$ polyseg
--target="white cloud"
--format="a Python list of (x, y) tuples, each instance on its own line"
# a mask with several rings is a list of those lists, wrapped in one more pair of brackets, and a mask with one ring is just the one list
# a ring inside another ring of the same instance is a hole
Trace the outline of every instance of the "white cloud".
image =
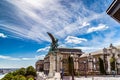
[(87, 40), (87, 39), (75, 37), (73, 36), (69, 36), (65, 39), (66, 43), (79, 44), (83, 42), (86, 42)]
[(85, 47), (87, 49), (86, 47), (89, 47), (94, 49), (89, 50), (91, 49), (88, 48), (88, 50), (85, 50), (83, 47), (83, 49), (88, 52), (94, 51), (100, 49), (100, 48), (104, 49), (102, 48), (107, 47), (111, 44), (110, 43), (116, 44), (115, 45), (117, 44), (120, 45), (119, 42), (120, 40), (118, 39), (120, 36), (120, 35), (117, 35), (118, 37), (115, 36), (117, 32), (116, 31), (116, 30), (111, 29), (110, 31), (105, 33), (104, 35), (103, 33), (101, 34), (97, 33), (97, 37), (96, 35), (92, 35), (91, 39), (84, 44), (83, 44)]
[(0, 55), (0, 59), (4, 59), (11, 60), (21, 60), (19, 58), (15, 58), (8, 56)]
[(48, 51), (50, 47), (49, 46), (47, 47), (41, 48), (36, 51), (37, 52), (47, 52)]
[(0, 37), (5, 38), (7, 37), (5, 34), (1, 33), (0, 32)]
[[(5, 23), (7, 24), (1, 24), (5, 30), (10, 31), (12, 33), (17, 34), (15, 35), (23, 38), (25, 38), (35, 40), (35, 41), (40, 42), (44, 40), (44, 41), (48, 41), (49, 40), (48, 36), (45, 35), (47, 35), (46, 32), (50, 31), (55, 32), (59, 30), (59, 29), (63, 29), (62, 28), (60, 28), (64, 26), (59, 26), (57, 25), (62, 24), (64, 23), (60, 21), (59, 17), (60, 19), (61, 17), (63, 22), (64, 21), (66, 24), (67, 22), (66, 18), (67, 20), (69, 17), (69, 12), (68, 14), (64, 8), (63, 10), (63, 7), (58, 3), (59, 2), (55, 0), (49, 1), (51, 0), (44, 0), (46, 1), (40, 0), (23, 0), (17, 1), (19, 0), (15, 0), (11, 1), (7, 1), (16, 7), (16, 8), (15, 12), (17, 16), (13, 16), (16, 17), (18, 17), (18, 19), (23, 21), (23, 24), (25, 24), (25, 27), (22, 26), (22, 28), (20, 25)], [(53, 29), (53, 27), (58, 27), (55, 29)], [(33, 21), (34, 23), (34, 24), (32, 23)]]
[(42, 59), (46, 56), (45, 55), (41, 55), (33, 57), (34, 58), (27, 57), (17, 58), (9, 56), (0, 55), (0, 59), (8, 60), (17, 61), (28, 61), (35, 60)]
[(20, 58), (20, 60), (36, 60), (36, 58)]
[[(14, 23), (7, 23), (9, 22), (0, 23), (1, 27), (0, 28), (1, 29), (11, 32), (11, 35), (14, 37), (25, 39), (30, 39), (38, 42), (45, 41), (49, 41), (49, 39), (46, 33), (46, 32), (51, 31), (49, 32), (53, 33), (61, 38), (65, 38), (66, 36), (67, 35), (74, 34), (72, 35), (81, 34), (83, 33), (78, 30), (83, 28), (86, 26), (90, 25), (90, 23), (89, 22), (95, 19), (100, 18), (101, 14), (98, 14), (92, 11), (93, 10), (86, 9), (82, 3), (83, 2), (78, 3), (74, 2), (75, 3), (70, 3), (71, 7), (72, 8), (68, 8), (64, 6), (66, 5), (61, 4), (59, 0), (11, 0), (13, 1), (6, 0), (10, 3), (16, 7), (13, 11), (16, 11), (13, 13), (8, 13), (12, 15), (14, 15), (10, 17), (17, 18), (18, 22)], [(75, 18), (75, 20), (74, 22), (70, 20), (74, 20), (72, 19)], [(20, 22), (20, 25), (18, 25), (16, 24)], [(88, 14), (88, 16), (85, 15)], [(69, 10), (71, 9), (72, 11)]]
[(88, 28), (87, 33), (89, 33), (97, 31), (105, 30), (109, 27), (103, 24), (100, 24), (96, 27), (94, 27)]
[(89, 26), (91, 24), (87, 22), (83, 22), (82, 25), (83, 26)]

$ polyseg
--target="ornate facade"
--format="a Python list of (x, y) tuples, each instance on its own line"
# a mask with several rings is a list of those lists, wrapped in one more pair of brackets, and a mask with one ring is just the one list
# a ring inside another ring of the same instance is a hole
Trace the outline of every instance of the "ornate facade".
[(80, 74), (85, 74), (83, 75), (88, 74), (100, 74), (100, 70), (99, 59), (100, 57), (102, 59), (104, 64), (103, 64), (107, 75), (108, 74), (112, 74), (111, 63), (112, 62), (110, 62), (112, 57), (116, 58), (115, 59), (115, 62), (114, 67), (115, 65), (115, 70), (113, 70), (117, 73), (115, 74), (120, 74), (120, 47), (114, 47), (112, 44), (108, 47), (110, 48), (105, 48), (102, 50), (101, 50), (87, 54), (84, 54), (80, 56), (79, 61), (79, 66), (80, 70), (79, 68)]
[(68, 57), (71, 55), (73, 55), (74, 66), (74, 70), (75, 74), (86, 75), (93, 75), (93, 74), (95, 75), (100, 74), (100, 67), (99, 62), (100, 64), (100, 59), (104, 60), (103, 61), (103, 65), (105, 69), (107, 75), (108, 74), (112, 74), (111, 62), (111, 58), (113, 58), (114, 56), (115, 62), (114, 67), (115, 65), (115, 70), (113, 70), (117, 73), (115, 74), (120, 74), (120, 46), (116, 47), (115, 48), (112, 44), (107, 48), (105, 48), (101, 50), (93, 52), (86, 54), (88, 53), (84, 53), (79, 49), (63, 48), (58, 48), (58, 50), (54, 52), (49, 53), (45, 56), (44, 61), (44, 63), (42, 60), (41, 64), (36, 65), (36, 69), (39, 70), (38, 68), (41, 68), (37, 66), (43, 64), (44, 64), (44, 70), (45, 74), (53, 76), (54, 74), (54, 72), (60, 72), (61, 69), (64, 69), (64, 73), (65, 75), (69, 75), (69, 68)]
[(41, 72), (44, 70), (44, 60), (38, 60), (35, 65), (36, 67), (36, 71)]
[(103, 51), (104, 59), (106, 72), (109, 74), (112, 72), (110, 62), (111, 64), (111, 58), (115, 58), (115, 68), (116, 74), (120, 74), (120, 60), (119, 62), (120, 58), (120, 47), (118, 47), (120, 46), (116, 47), (111, 44), (109, 48), (104, 48)]
[(47, 72), (47, 74), (51, 72), (50, 70), (58, 72), (60, 72), (61, 69), (64, 69), (64, 74), (67, 75), (69, 74), (69, 70), (68, 57), (71, 55), (73, 55), (74, 65), (74, 69), (76, 73), (78, 70), (78, 58), (82, 55), (82, 51), (79, 49), (64, 48), (58, 48), (58, 50), (56, 52), (52, 53), (48, 53), (44, 59), (44, 70), (46, 74)]
[(95, 74), (99, 74), (99, 57), (102, 58), (103, 58), (102, 53), (102, 51), (98, 51), (88, 54), (84, 54), (80, 56), (79, 61), (79, 73), (82, 75), (86, 75), (84, 74), (90, 75), (94, 73)]

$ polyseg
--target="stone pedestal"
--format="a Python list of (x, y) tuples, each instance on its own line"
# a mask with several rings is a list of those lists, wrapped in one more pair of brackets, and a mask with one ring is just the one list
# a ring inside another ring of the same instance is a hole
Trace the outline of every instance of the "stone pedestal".
[(55, 74), (55, 56), (52, 54), (50, 54), (49, 58), (50, 56), (49, 60), (50, 58), (50, 63), (49, 74), (48, 75), (49, 77), (53, 77)]
[(56, 80), (60, 80), (61, 78), (60, 73), (59, 72), (55, 72), (54, 80), (55, 79)]

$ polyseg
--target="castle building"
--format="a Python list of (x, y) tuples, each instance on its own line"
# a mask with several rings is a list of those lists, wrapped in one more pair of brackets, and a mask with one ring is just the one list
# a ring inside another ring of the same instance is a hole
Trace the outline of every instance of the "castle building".
[[(88, 74), (92, 75), (90, 74), (96, 74), (94, 75), (100, 74), (100, 67), (99, 63), (100, 63), (99, 59), (100, 57), (103, 61), (103, 64), (107, 75), (108, 74), (112, 74), (112, 71), (114, 70), (116, 74), (120, 74), (120, 46), (116, 47), (115, 48), (112, 44), (107, 48), (102, 49), (104, 50), (100, 50), (93, 52), (92, 52), (88, 54), (82, 54), (79, 59), (79, 69), (80, 67), (79, 73), (83, 74), (83, 75)], [(116, 68), (112, 70), (111, 65), (111, 59), (114, 58), (115, 60), (115, 64), (113, 64), (112, 63), (112, 67), (114, 65), (115, 67)]]
[(112, 70), (111, 66), (110, 62), (111, 64), (111, 58), (115, 58), (115, 68), (116, 74), (120, 74), (120, 46), (118, 46), (116, 47), (111, 44), (109, 47), (110, 48), (105, 48), (104, 47), (103, 52), (105, 56), (104, 58), (105, 58), (106, 65), (105, 66), (107, 70), (108, 73), (111, 73), (112, 72), (111, 68)]
[(84, 74), (90, 75), (94, 74), (93, 73), (97, 75), (98, 74), (100, 74), (99, 67), (99, 58), (103, 58), (103, 55), (102, 50), (98, 50), (100, 51), (96, 51), (88, 54), (87, 53), (80, 56), (79, 59), (79, 71), (80, 75), (86, 75)]
[[(57, 51), (53, 52), (50, 52), (45, 56), (44, 61), (39, 61), (36, 63), (36, 67), (37, 71), (40, 71), (41, 66), (44, 70), (45, 74), (52, 76), (54, 75), (54, 72), (60, 72), (61, 69), (64, 69), (64, 75), (69, 75), (69, 66), (68, 57), (72, 55), (73, 55), (74, 69), (75, 74), (86, 75), (94, 75), (92, 74), (96, 75), (100, 74), (100, 67), (101, 67), (99, 63), (100, 63), (100, 58), (103, 62), (103, 64), (106, 74), (112, 74), (112, 70), (113, 71), (117, 74), (120, 74), (120, 46), (118, 46), (116, 47), (111, 44), (108, 48), (104, 48), (101, 50), (100, 50), (93, 52), (86, 54), (88, 53), (83, 53), (81, 49), (65, 48), (58, 48)], [(112, 62), (114, 58), (115, 62), (112, 65), (111, 67), (111, 62), (111, 60)], [(114, 70), (112, 67), (113, 66), (114, 66)]]
[[(50, 73), (50, 70), (58, 72), (60, 72), (61, 69), (64, 69), (64, 73), (65, 75), (69, 75), (69, 68), (68, 57), (72, 55), (73, 55), (74, 67), (74, 71), (77, 72), (79, 68), (78, 67), (78, 58), (82, 55), (83, 51), (82, 53), (81, 49), (77, 49), (67, 48), (58, 48), (58, 50), (56, 52), (52, 53), (52, 52), (47, 54), (44, 59), (44, 70), (46, 74)], [(51, 63), (51, 67), (50, 65)]]
[(36, 69), (36, 71), (41, 72), (44, 70), (44, 60), (38, 60), (35, 65)]

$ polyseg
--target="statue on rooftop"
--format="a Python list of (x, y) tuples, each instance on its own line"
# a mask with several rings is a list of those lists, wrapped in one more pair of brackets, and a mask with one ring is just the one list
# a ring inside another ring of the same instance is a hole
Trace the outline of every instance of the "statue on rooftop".
[(51, 33), (47, 32), (47, 33), (51, 39), (52, 42), (50, 46), (49, 52), (57, 50), (58, 44), (58, 39), (55, 38)]

